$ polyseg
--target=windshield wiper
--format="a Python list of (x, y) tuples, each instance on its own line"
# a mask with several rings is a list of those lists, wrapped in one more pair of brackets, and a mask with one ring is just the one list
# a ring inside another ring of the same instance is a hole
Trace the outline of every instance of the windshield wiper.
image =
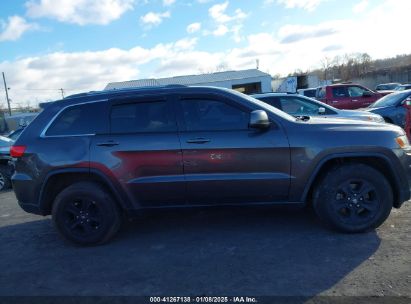
[(298, 116), (296, 116), (296, 120), (299, 121), (306, 121), (310, 120), (310, 116), (302, 115)]

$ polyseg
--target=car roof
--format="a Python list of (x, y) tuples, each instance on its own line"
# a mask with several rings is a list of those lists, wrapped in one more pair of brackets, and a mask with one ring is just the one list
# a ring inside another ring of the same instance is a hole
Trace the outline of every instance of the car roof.
[(267, 92), (265, 93), (261, 93), (251, 94), (250, 96), (255, 98), (260, 97), (278, 96), (294, 96), (292, 95), (299, 96), (303, 96), (296, 93), (288, 92)]
[(207, 86), (196, 86), (174, 85), (167, 85), (165, 86), (159, 86), (135, 88), (114, 89), (98, 91), (93, 91), (71, 95), (63, 99), (50, 102), (42, 103), (40, 106), (44, 109), (52, 105), (68, 106), (86, 102), (91, 102), (99, 100), (103, 101), (108, 99), (129, 97), (132, 95), (138, 96), (137, 94), (145, 95), (145, 94), (149, 95), (157, 93), (159, 94), (164, 93), (177, 93), (181, 92), (194, 93), (215, 93), (217, 92), (225, 94), (229, 94), (231, 90), (226, 88)]

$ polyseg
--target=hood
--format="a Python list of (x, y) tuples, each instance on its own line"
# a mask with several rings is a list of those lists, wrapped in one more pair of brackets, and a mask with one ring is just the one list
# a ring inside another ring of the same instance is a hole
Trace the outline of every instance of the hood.
[(405, 134), (404, 130), (398, 126), (390, 124), (381, 123), (362, 120), (345, 119), (339, 118), (340, 119), (332, 118), (326, 119), (311, 117), (308, 121), (300, 122), (309, 125), (322, 126), (328, 129), (334, 129), (342, 131), (363, 131), (367, 130), (378, 131), (389, 131), (397, 133), (399, 136)]
[(346, 117), (357, 116), (374, 116), (378, 117), (380, 115), (376, 114), (375, 114), (369, 111), (368, 108), (363, 108), (365, 109), (355, 110), (340, 110), (341, 114)]

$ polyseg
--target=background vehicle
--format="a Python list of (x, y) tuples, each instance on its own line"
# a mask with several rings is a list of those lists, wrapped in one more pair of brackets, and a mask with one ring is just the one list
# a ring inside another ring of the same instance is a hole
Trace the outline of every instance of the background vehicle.
[(409, 144), (402, 129), (394, 125), (352, 120), (312, 118), (308, 117), (295, 118), (265, 103), (235, 91), (221, 88), (173, 86), (93, 92), (73, 96), (49, 105), (24, 131), (10, 150), (15, 162), (16, 172), (12, 178), (14, 190), (20, 206), (28, 212), (45, 215), (51, 214), (54, 225), (65, 239), (84, 245), (100, 244), (111, 238), (119, 228), (122, 214), (149, 208), (195, 206), (281, 204), (311, 202), (319, 217), (332, 228), (346, 232), (362, 232), (380, 226), (388, 216), (393, 206), (397, 208), (410, 198), (411, 161)]
[(383, 83), (385, 84), (380, 84), (376, 86), (375, 90), (378, 91), (392, 91), (396, 88), (402, 84), (400, 83)]
[(307, 89), (298, 89), (297, 92), (298, 94), (308, 97), (315, 97), (317, 88), (309, 88)]
[(395, 91), (402, 91), (411, 89), (411, 84), (405, 84), (401, 85), (397, 87), (396, 87)]
[(0, 137), (0, 191), (3, 190), (10, 188), (11, 184), (12, 167), (9, 162), (11, 161), (10, 152), (10, 148), (14, 142), (14, 141), (8, 138), (1, 136)]
[(317, 88), (316, 99), (324, 103), (331, 105), (336, 108), (341, 109), (354, 109), (363, 108), (368, 106), (383, 96), (381, 93), (378, 93), (371, 90), (362, 86), (355, 84), (334, 84)]
[(17, 139), (25, 128), (26, 127), (22, 127), (18, 129), (14, 131), (13, 131), (6, 136), (14, 141)]
[(407, 90), (405, 91), (399, 91), (386, 96), (382, 98), (373, 104), (365, 110), (372, 113), (378, 114), (382, 116), (386, 122), (394, 124), (399, 126), (406, 130), (409, 134), (410, 125), (411, 97), (411, 90)]
[(318, 116), (326, 118), (333, 118), (354, 119), (378, 122), (384, 122), (384, 119), (380, 115), (371, 113), (370, 112), (350, 110), (341, 110), (328, 105), (313, 99), (295, 94), (275, 93), (266, 93), (264, 94), (258, 94), (250, 95), (253, 97), (269, 104), (291, 115), (296, 116), (306, 115), (307, 116)]

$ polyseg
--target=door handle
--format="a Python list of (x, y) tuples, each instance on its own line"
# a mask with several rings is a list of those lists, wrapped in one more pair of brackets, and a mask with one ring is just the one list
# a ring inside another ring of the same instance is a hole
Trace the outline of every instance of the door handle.
[(198, 144), (202, 144), (210, 142), (210, 139), (202, 138), (192, 138), (194, 139), (190, 139), (186, 141), (187, 143)]
[(119, 143), (112, 141), (107, 141), (109, 142), (105, 142), (97, 143), (97, 146), (106, 147), (111, 147), (119, 145)]
[(359, 100), (354, 99), (351, 101), (356, 102)]

